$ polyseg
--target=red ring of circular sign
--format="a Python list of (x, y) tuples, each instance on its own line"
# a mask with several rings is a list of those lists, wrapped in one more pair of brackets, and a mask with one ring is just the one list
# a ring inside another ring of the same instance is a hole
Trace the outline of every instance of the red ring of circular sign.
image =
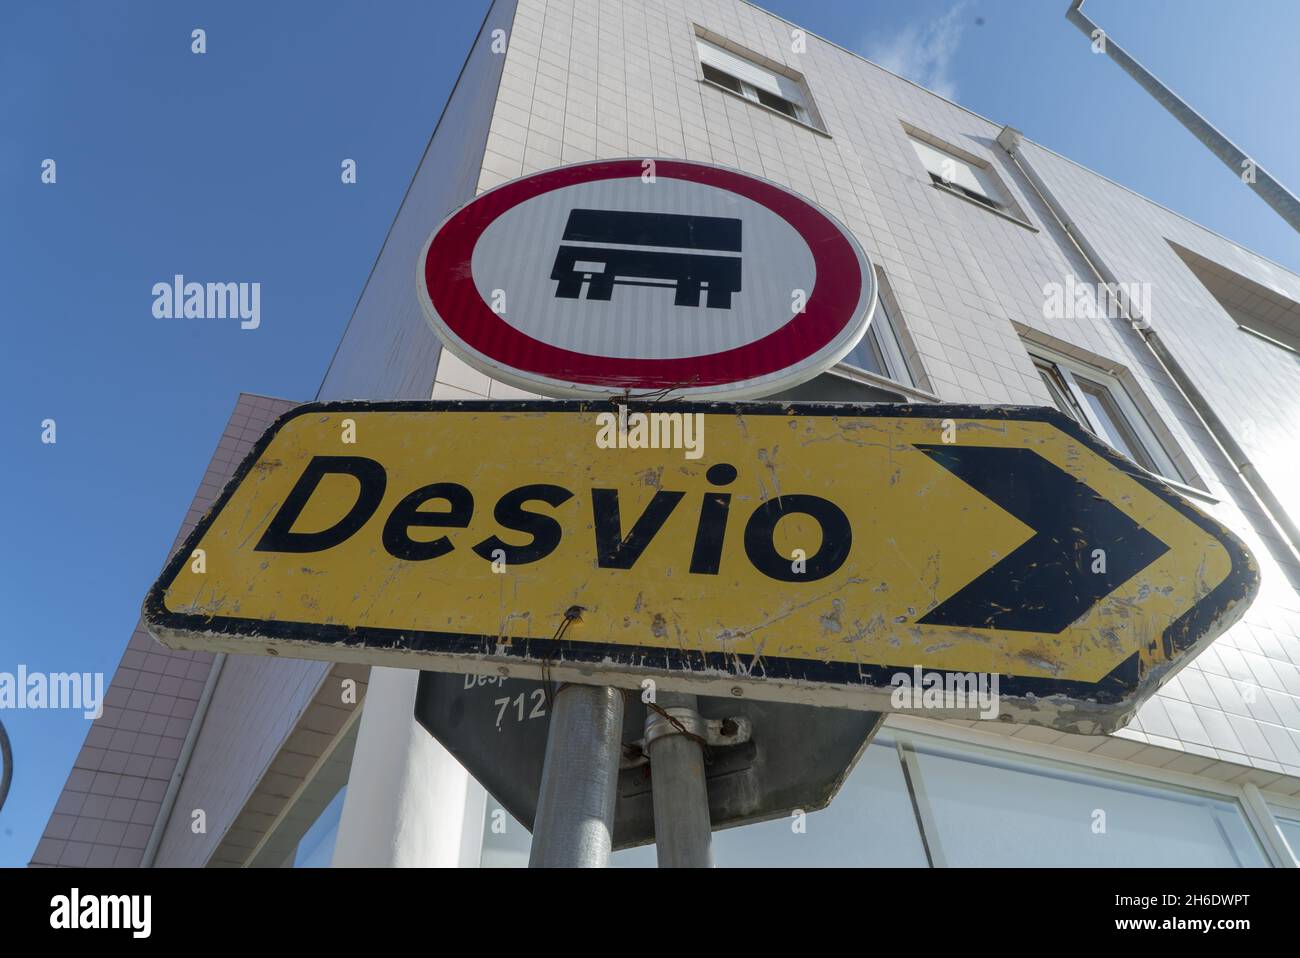
[(813, 254), (817, 281), (804, 309), (776, 331), (746, 344), (707, 355), (664, 359), (624, 358), (582, 353), (545, 343), (509, 325), (481, 299), (471, 273), (471, 257), (480, 236), (500, 215), (535, 196), (567, 186), (606, 179), (642, 177), (641, 159), (581, 164), (548, 171), (505, 184), (472, 201), (446, 221), (429, 243), (424, 265), (424, 278), (429, 299), (439, 318), (464, 343), (486, 357), (520, 371), (555, 379), (612, 387), (667, 388), (687, 383), (704, 387), (750, 380), (788, 368), (823, 349), (855, 316), (863, 282), (858, 257), (839, 227), (822, 212), (797, 196), (770, 183), (716, 167), (656, 159), (654, 175), (680, 179), (728, 190), (754, 201), (782, 217), (800, 234)]

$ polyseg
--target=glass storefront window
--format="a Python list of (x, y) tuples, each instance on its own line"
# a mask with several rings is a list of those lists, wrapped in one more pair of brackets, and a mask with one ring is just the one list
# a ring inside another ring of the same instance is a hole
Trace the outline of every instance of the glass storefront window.
[(1274, 809), (1274, 818), (1285, 840), (1292, 855), (1300, 865), (1300, 810), (1289, 810), (1284, 812)]
[(937, 861), (950, 866), (1181, 867), (1268, 867), (1268, 861), (1237, 803), (1220, 797), (1074, 767), (998, 754), (992, 750), (962, 747), (960, 751), (926, 741), (915, 745), (911, 758), (918, 772), (913, 781), (928, 808), (927, 836)]
[[(865, 752), (829, 806), (800, 818), (794, 816), (717, 831), (714, 836), (714, 856), (718, 867), (831, 867), (925, 867), (927, 862), (902, 770), (893, 744), (879, 736)], [(656, 863), (653, 845), (614, 854), (610, 864), (653, 867)]]
[[(926, 861), (902, 770), (893, 745), (878, 738), (866, 751), (830, 806), (797, 819), (790, 815), (777, 820), (724, 829), (714, 833), (714, 858), (719, 867), (787, 866), (806, 867), (830, 866), (925, 867)], [(487, 867), (526, 867), (531, 837), (524, 827), (508, 815), (489, 797), (485, 816), (482, 866)], [(613, 853), (610, 864), (617, 867), (654, 867), (657, 861), (653, 844)]]
[[(714, 835), (715, 860), (719, 867), (792, 866), (924, 867), (930, 863), (952, 867), (1268, 867), (1269, 861), (1238, 803), (1232, 799), (1130, 776), (887, 728), (878, 734), (828, 808), (808, 814), (800, 824), (793, 817), (717, 831)], [(482, 862), (485, 867), (521, 867), (527, 864), (531, 835), (489, 798), (486, 813)], [(655, 848), (650, 845), (613, 853), (611, 866), (655, 867)], [(1291, 821), (1277, 819), (1293, 849), (1300, 848), (1300, 813)]]

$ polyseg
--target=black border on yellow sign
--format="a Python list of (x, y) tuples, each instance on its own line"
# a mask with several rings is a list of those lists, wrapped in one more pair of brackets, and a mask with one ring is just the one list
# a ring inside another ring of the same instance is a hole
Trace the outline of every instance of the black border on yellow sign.
[[(180, 547), (146, 597), (143, 612), (147, 625), (201, 636), (214, 633), (253, 639), (281, 639), (342, 646), (462, 655), (501, 655), (498, 635), (412, 631), (173, 613), (164, 606), (164, 594), (217, 516), (281, 428), (297, 416), (323, 412), (503, 412), (581, 413), (609, 411), (618, 399), (572, 401), (338, 401), (305, 403), (281, 415), (265, 432), (239, 466), (218, 499)], [(914, 418), (1041, 422), (1052, 426), (1114, 465), (1216, 540), (1225, 548), (1232, 564), (1227, 578), (1165, 629), (1161, 639), (1166, 659), (1171, 661), (1215, 629), (1216, 622), (1238, 603), (1252, 599), (1259, 587), (1259, 573), (1247, 549), (1228, 529), (1198, 510), (1158, 478), (1124, 458), (1055, 408), (1000, 405), (734, 402), (691, 402), (654, 402), (655, 412), (873, 418)], [(708, 670), (748, 679), (761, 678), (843, 686), (889, 688), (889, 678), (914, 666), (867, 665), (731, 653), (709, 653), (564, 639), (515, 639), (503, 654), (527, 660), (572, 663), (613, 663), (624, 668), (685, 673)], [(1142, 678), (1137, 652), (1096, 683), (1009, 675), (1000, 676), (1001, 695), (1015, 697), (1064, 695), (1072, 699), (1114, 705), (1138, 691)], [(649, 407), (632, 399), (628, 411)]]

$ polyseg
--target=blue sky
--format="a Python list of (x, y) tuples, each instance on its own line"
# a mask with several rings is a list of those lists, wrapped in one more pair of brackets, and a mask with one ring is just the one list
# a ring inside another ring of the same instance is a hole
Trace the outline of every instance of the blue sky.
[[(0, 7), (0, 286), (5, 292), (0, 498), (4, 503), (0, 595), (8, 619), (0, 632), (0, 671), (101, 671), (111, 675), (239, 390), (306, 400), (312, 398), (484, 12), (487, 2), (136, 2), (15, 2)], [(859, 51), (1299, 272), (1298, 237), (1064, 20), (1067, 0), (781, 0), (766, 7), (851, 50)], [(1207, 0), (1088, 0), (1088, 14), (1292, 189), (1300, 189), (1300, 124), (1296, 124), (1294, 38), (1300, 31), (1300, 7), (1289, 0), (1228, 4)], [(18, 764), (12, 793), (0, 817), (0, 865), (26, 864), (88, 728), (80, 712), (5, 710)], [(236, 322), (175, 322), (153, 318), (151, 286), (176, 274), (262, 283), (261, 327), (242, 331)], [(342, 159), (358, 161), (358, 184), (339, 184)], [(190, 54), (190, 31), (207, 30), (208, 53)], [(41, 444), (41, 421), (56, 419), (58, 443)], [(56, 159), (57, 184), (40, 183), (41, 162)]]

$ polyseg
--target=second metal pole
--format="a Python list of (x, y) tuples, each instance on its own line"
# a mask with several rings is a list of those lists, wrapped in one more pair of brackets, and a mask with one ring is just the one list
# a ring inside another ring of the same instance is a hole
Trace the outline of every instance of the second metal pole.
[(530, 867), (606, 867), (611, 850), (618, 777), (622, 749), (623, 693), (612, 687), (565, 684), (555, 693), (530, 853)]
[(706, 737), (696, 695), (660, 692), (656, 703), (672, 720), (653, 710), (646, 712), (646, 743), (650, 765), (656, 848), (659, 867), (714, 867), (711, 841), (712, 833), (701, 740)]

